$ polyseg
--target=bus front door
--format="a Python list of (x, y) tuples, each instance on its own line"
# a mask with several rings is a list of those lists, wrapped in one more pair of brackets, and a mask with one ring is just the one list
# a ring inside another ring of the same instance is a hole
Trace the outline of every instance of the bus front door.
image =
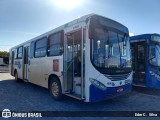
[(65, 92), (79, 97), (80, 99), (81, 95), (81, 86), (82, 76), (81, 71), (82, 63), (81, 61), (82, 57), (81, 53), (82, 47), (81, 49), (82, 34), (82, 30), (78, 30), (78, 31), (72, 33), (68, 33), (66, 36), (65, 45), (64, 62), (65, 62), (64, 69), (65, 76), (64, 77), (64, 84)]
[(134, 79), (134, 83), (135, 85), (146, 86), (146, 77), (145, 72), (146, 66), (145, 68), (146, 64), (146, 42), (144, 41), (140, 41), (142, 42), (131, 43), (132, 52), (133, 60), (133, 64), (134, 76), (133, 74)]
[(28, 62), (29, 58), (28, 60), (29, 56), (29, 46), (25, 47), (24, 48), (24, 72), (23, 70), (24, 74), (23, 72), (24, 78), (24, 80), (28, 80)]

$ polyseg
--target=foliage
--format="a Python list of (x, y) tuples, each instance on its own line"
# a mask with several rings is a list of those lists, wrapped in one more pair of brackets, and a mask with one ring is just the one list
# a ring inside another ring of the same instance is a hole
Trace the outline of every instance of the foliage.
[(4, 61), (5, 64), (8, 64), (9, 62), (9, 52), (5, 51), (0, 51), (0, 57), (2, 57)]

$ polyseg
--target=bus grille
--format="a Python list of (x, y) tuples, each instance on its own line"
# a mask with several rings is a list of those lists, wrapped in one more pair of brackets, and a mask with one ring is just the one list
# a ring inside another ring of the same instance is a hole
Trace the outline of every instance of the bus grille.
[(122, 74), (116, 75), (111, 75), (105, 74), (105, 76), (111, 80), (116, 81), (120, 80), (124, 80), (128, 78), (130, 74), (130, 73), (126, 74)]

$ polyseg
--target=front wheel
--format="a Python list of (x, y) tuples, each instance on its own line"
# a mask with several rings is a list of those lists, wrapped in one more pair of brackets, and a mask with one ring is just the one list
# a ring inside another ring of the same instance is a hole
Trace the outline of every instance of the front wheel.
[(56, 78), (52, 78), (49, 85), (49, 89), (52, 96), (55, 100), (61, 100), (62, 98), (62, 90), (60, 81)]

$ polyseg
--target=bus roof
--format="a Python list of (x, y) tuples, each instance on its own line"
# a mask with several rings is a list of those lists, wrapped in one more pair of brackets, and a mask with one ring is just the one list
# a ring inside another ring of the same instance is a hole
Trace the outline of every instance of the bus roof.
[(108, 20), (109, 21), (114, 21), (112, 22), (110, 24), (114, 23), (113, 22), (116, 23), (117, 23), (119, 29), (120, 27), (121, 29), (121, 30), (125, 31), (129, 31), (127, 30), (129, 29), (120, 23), (111, 19), (107, 18), (103, 16), (102, 16), (92, 13), (93, 14), (89, 14), (76, 19), (61, 26), (53, 29), (45, 33), (31, 39), (15, 46), (10, 49), (13, 49), (23, 45), (31, 42), (42, 38), (48, 36), (53, 33), (56, 32), (63, 30), (67, 27), (69, 27), (78, 23), (86, 21), (87, 19), (93, 16), (97, 16), (102, 17)]
[(135, 36), (130, 37), (130, 41), (132, 41), (142, 39), (150, 39), (152, 35), (160, 35), (156, 33), (152, 33), (154, 34), (143, 34)]

